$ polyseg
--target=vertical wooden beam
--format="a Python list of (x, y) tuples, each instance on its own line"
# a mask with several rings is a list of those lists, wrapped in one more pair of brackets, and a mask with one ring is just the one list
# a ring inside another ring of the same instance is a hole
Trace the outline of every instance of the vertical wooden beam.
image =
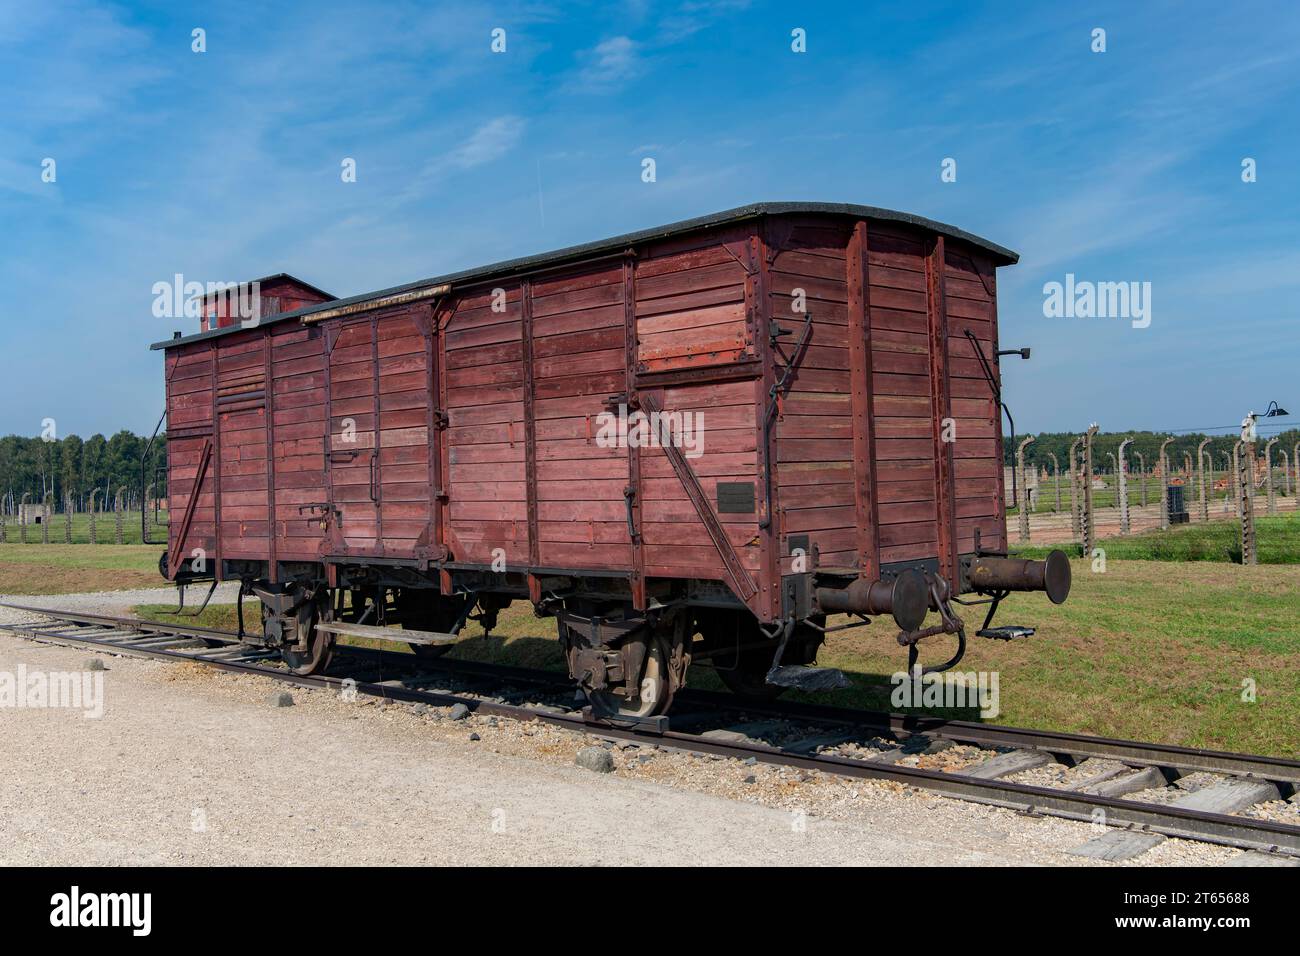
[(538, 501), (534, 396), (533, 335), (532, 321), (531, 280), (525, 279), (521, 282), (522, 348), (524, 375), (524, 422), (528, 540), (530, 569), (536, 569), (540, 563), (540, 549), (538, 535)]
[(424, 339), (424, 352), (426, 364), (426, 383), (427, 403), (426, 407), (428, 495), (428, 554), (440, 561), (443, 553), (441, 547), (441, 525), (438, 492), (441, 486), (441, 450), (445, 442), (440, 416), (446, 412), (440, 400), (438, 363), (439, 353), (438, 349), (441, 303), (430, 304), (428, 313), (421, 313), (418, 324)]
[[(994, 433), (996, 461), (995, 475), (997, 502), (1002, 506), (995, 512), (1001, 519), (998, 523), (1000, 539), (993, 544), (996, 549), (1009, 547), (1009, 534), (1006, 527), (1005, 496), (1004, 451), (1002, 425), (1003, 413), (999, 402), (990, 398), (991, 414), (990, 423)], [(997, 280), (997, 269), (991, 266), (985, 285), (990, 298), (991, 322), (990, 362), (1000, 390), (1001, 369), (998, 355), (999, 347), (999, 334)], [(981, 547), (987, 538), (981, 532)]]
[(375, 517), (375, 547), (379, 555), (385, 555), (387, 550), (384, 545), (383, 528), (383, 492), (382, 471), (380, 459), (381, 434), (380, 380), (378, 334), (378, 312), (372, 312), (370, 319), (370, 337), (373, 369), (372, 376), (373, 402), (373, 429), (372, 466), (374, 478), (373, 502)]
[[(218, 369), (220, 352), (217, 341), (213, 341), (209, 344), (212, 357), (211, 380), (212, 420), (213, 431), (212, 436), (213, 446), (212, 453), (213, 516), (214, 520), (213, 554), (208, 556), (208, 560), (213, 562), (214, 575), (217, 581), (223, 580), (223, 569), (221, 535), (221, 430), (220, 410), (218, 404), (219, 382), (219, 373)], [(196, 496), (201, 489), (196, 488)]]
[(766, 622), (780, 619), (782, 614), (781, 573), (781, 556), (783, 533), (779, 496), (779, 471), (777, 467), (777, 435), (779, 428), (779, 414), (772, 425), (769, 436), (765, 439), (765, 417), (776, 380), (775, 361), (769, 329), (774, 318), (770, 293), (770, 262), (779, 252), (779, 243), (769, 244), (764, 231), (771, 223), (765, 218), (749, 238), (750, 260), (745, 283), (747, 320), (752, 330), (754, 348), (763, 373), (754, 381), (756, 418), (756, 480), (759, 487), (771, 490), (763, 496), (762, 510), (759, 514), (760, 571), (757, 598), (759, 619)]
[[(630, 538), (632, 569), (630, 582), (634, 609), (644, 611), (647, 606), (644, 547), (643, 488), (641, 477), (641, 451), (638, 443), (628, 442), (628, 487), (634, 533)], [(623, 262), (623, 294), (625, 334), (625, 392), (631, 404), (636, 392), (636, 370), (638, 346), (635, 307), (635, 259), (629, 255)]]
[(873, 347), (870, 322), (869, 249), (867, 221), (859, 220), (854, 226), (847, 250), (847, 285), (851, 390), (853, 475), (854, 490), (857, 562), (860, 576), (874, 582), (880, 578), (878, 509), (874, 420)]
[[(440, 434), (437, 458), (438, 465), (437, 478), (434, 482), (436, 543), (440, 546), (441, 560), (454, 560), (455, 555), (451, 552), (449, 530), (450, 468), (450, 429)], [(448, 406), (448, 388), (446, 370), (446, 331), (455, 314), (455, 307), (451, 306), (434, 314), (436, 321), (434, 332), (436, 337), (434, 354), (436, 391), (438, 407), (450, 418), (451, 412)], [(450, 575), (444, 572), (440, 577), (442, 590), (447, 593), (450, 587)]]
[[(335, 509), (333, 481), (333, 447), (335, 435), (333, 428), (332, 369), (332, 353), (341, 329), (341, 319), (332, 319), (325, 323), (321, 329), (324, 355), (324, 371), (323, 375), (325, 406), (324, 411), (326, 430), (324, 453), (325, 482), (324, 493), (327, 509), (325, 516), (327, 531), (321, 546), (323, 553), (341, 553), (345, 547), (341, 528), (342, 517)], [(326, 568), (331, 587), (336, 586), (337, 571), (334, 564), (329, 564)]]
[(273, 361), (272, 352), (273, 348), (272, 335), (270, 329), (263, 329), (264, 353), (263, 376), (264, 406), (267, 460), (266, 467), (267, 489), (268, 546), (268, 580), (272, 583), (278, 582), (278, 562), (276, 509), (275, 496), (275, 459), (273, 418), (274, 414)]
[(943, 441), (944, 420), (951, 418), (951, 402), (947, 347), (947, 325), (944, 276), (945, 258), (945, 241), (943, 235), (936, 235), (926, 260), (932, 416), (932, 430), (935, 461), (935, 488), (939, 568), (940, 572), (954, 587), (958, 588), (954, 467), (952, 443)]

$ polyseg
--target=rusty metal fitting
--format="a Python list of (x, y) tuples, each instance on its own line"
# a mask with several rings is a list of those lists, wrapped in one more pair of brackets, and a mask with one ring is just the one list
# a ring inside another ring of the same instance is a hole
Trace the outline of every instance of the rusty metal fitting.
[(1067, 599), (1071, 585), (1071, 569), (1067, 556), (1061, 550), (1054, 550), (1042, 561), (993, 556), (978, 557), (971, 563), (969, 579), (972, 588), (982, 593), (1021, 591), (1044, 591), (1054, 604), (1061, 604)]
[(821, 610), (828, 613), (854, 613), (872, 616), (890, 613), (899, 627), (906, 631), (915, 630), (924, 619), (929, 607), (929, 590), (923, 576), (917, 570), (909, 569), (894, 577), (871, 582), (860, 578), (844, 588), (817, 588), (816, 597)]

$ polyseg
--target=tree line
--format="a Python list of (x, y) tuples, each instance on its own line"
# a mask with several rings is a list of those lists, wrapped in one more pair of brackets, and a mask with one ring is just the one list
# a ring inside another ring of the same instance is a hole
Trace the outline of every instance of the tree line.
[[(1112, 466), (1108, 454), (1117, 455), (1119, 446), (1126, 438), (1134, 438), (1126, 450), (1130, 472), (1139, 468), (1138, 453), (1149, 471), (1158, 464), (1161, 443), (1170, 438), (1174, 438), (1166, 450), (1171, 469), (1182, 470), (1185, 466), (1184, 455), (1190, 455), (1195, 468), (1198, 445), (1206, 439), (1211, 439), (1204, 452), (1212, 456), (1213, 468), (1223, 470), (1226, 455), (1230, 461), (1234, 445), (1239, 439), (1239, 433), (1211, 436), (1200, 432), (1173, 436), (1167, 433), (1143, 431), (1099, 433), (1093, 439), (1093, 464), (1095, 472), (1111, 472)], [(1082, 432), (1052, 432), (1034, 434), (1035, 441), (1025, 448), (1025, 462), (1051, 470), (1051, 454), (1055, 454), (1063, 475), (1069, 467), (1069, 450), (1072, 443), (1081, 436)], [(1292, 428), (1278, 434), (1279, 441), (1273, 448), (1272, 460), (1275, 466), (1282, 464), (1279, 451), (1285, 451), (1289, 461), (1300, 438), (1300, 429)], [(1014, 465), (1017, 445), (1028, 435), (1020, 434), (1014, 441), (1004, 434), (1004, 465)], [(1273, 436), (1261, 431), (1256, 442), (1256, 455), (1262, 455), (1265, 443)]]
[[(0, 438), (0, 508), (6, 516), (16, 514), (25, 494), (29, 503), (39, 503), (49, 494), (55, 511), (63, 511), (66, 496), (72, 496), (74, 511), (86, 511), (92, 491), (98, 490), (95, 500), (96, 511), (111, 506), (118, 489), (126, 487), (124, 496), (129, 507), (138, 508), (145, 492), (141, 480), (141, 462), (148, 440), (124, 428), (109, 438), (96, 434), (86, 439), (71, 434), (58, 440), (11, 435)], [(159, 470), (165, 463), (165, 435), (160, 434), (150, 449), (145, 485), (154, 484), (151, 496), (166, 495), (165, 473)]]

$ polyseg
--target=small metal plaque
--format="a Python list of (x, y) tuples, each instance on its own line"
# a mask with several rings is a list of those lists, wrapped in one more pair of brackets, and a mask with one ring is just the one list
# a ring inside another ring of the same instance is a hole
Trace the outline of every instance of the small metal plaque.
[(717, 486), (717, 505), (719, 513), (755, 513), (755, 486), (753, 482), (719, 482)]

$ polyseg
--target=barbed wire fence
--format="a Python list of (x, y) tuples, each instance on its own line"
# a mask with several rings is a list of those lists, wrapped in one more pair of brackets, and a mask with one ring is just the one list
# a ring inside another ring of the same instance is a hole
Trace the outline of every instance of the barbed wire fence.
[[(1023, 437), (1014, 452), (1014, 464), (1003, 467), (1008, 525), (1015, 523), (1019, 545), (1079, 544), (1082, 554), (1091, 555), (1098, 539), (1164, 531), (1191, 523), (1235, 522), (1239, 524), (1238, 559), (1242, 564), (1258, 564), (1260, 549), (1259, 516), (1277, 520), (1300, 509), (1300, 441), (1288, 453), (1277, 436), (1250, 442), (1235, 440), (1230, 451), (1220, 450), (1221, 468), (1207, 437), (1175, 460), (1167, 450), (1176, 437), (1162, 439), (1157, 460), (1149, 465), (1144, 455), (1129, 450), (1135, 438), (1122, 437), (1115, 451), (1105, 451), (1100, 468), (1092, 447), (1099, 430), (1095, 424), (1069, 443), (1065, 475), (1053, 451), (1034, 461), (1027, 451), (1037, 440), (1036, 436)], [(1061, 482), (1069, 485), (1069, 512), (1064, 512)], [(1010, 494), (1012, 487), (1019, 488), (1019, 502)]]

